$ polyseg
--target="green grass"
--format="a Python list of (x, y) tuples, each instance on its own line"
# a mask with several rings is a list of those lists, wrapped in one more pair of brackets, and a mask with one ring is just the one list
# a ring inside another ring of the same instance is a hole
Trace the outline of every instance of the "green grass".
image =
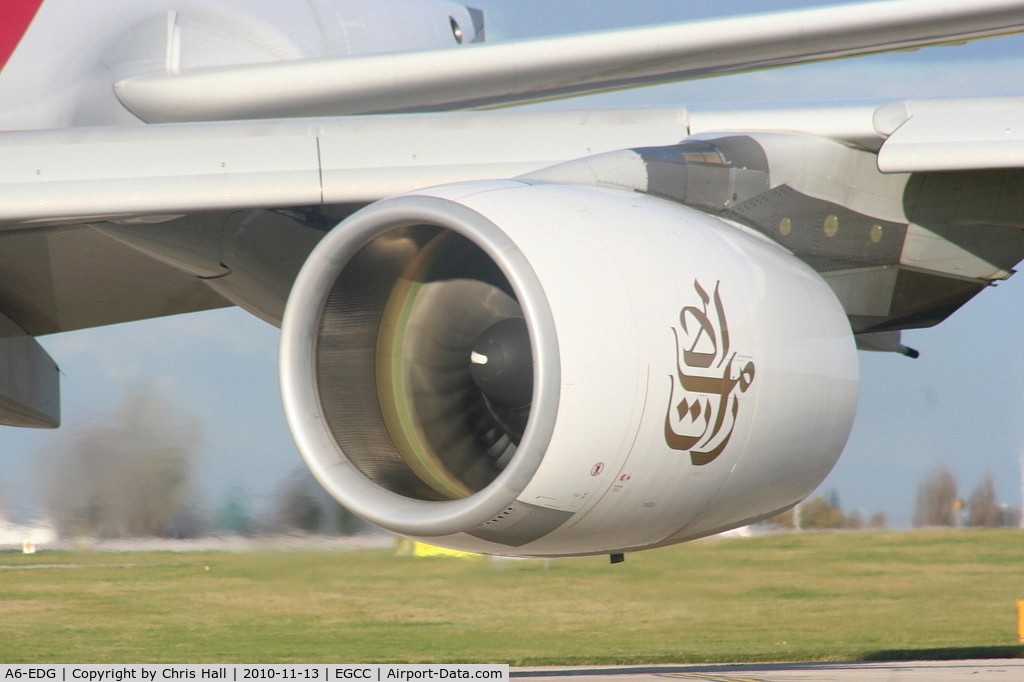
[[(984, 657), (1024, 657), (1017, 635), (1016, 599), (1024, 599), (1024, 532), (1018, 530), (919, 532), (814, 533), (705, 541), (628, 556), (625, 564), (609, 565), (607, 558), (513, 561), (405, 558), (386, 551), (64, 553), (0, 554), (0, 662), (151, 663), (262, 662), (507, 662), (517, 665)], [(8, 571), (3, 565), (75, 564)]]

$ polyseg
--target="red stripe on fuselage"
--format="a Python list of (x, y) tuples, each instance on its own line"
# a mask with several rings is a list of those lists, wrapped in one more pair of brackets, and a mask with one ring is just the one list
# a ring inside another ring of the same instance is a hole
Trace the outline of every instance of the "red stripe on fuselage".
[(0, 0), (0, 71), (4, 67), (25, 33), (28, 27), (44, 0)]

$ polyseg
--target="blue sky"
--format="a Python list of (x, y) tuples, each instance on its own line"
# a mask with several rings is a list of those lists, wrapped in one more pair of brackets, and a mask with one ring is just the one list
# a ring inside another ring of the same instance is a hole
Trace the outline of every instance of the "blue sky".
[[(114, 408), (133, 384), (155, 385), (171, 401), (203, 419), (204, 443), (199, 475), (203, 501), (216, 508), (230, 488), (242, 489), (257, 507), (266, 505), (285, 478), (302, 465), (282, 416), (277, 385), (277, 330), (236, 309), (160, 319), (52, 336), (40, 340), (62, 367), (64, 427), (56, 432), (3, 429), (0, 451), (0, 495), (22, 516), (37, 505), (38, 464), (73, 433)], [(1024, 438), (1024, 276), (1017, 276), (982, 294), (937, 328), (906, 333), (904, 342), (922, 351), (918, 361), (887, 354), (861, 353), (861, 399), (853, 434), (840, 462), (820, 490), (837, 491), (844, 508), (869, 514), (884, 510), (893, 525), (909, 525), (917, 483), (926, 471), (943, 463), (956, 474), (964, 498), (988, 471), (994, 475), (1000, 500), (1019, 506)], [(569, 106), (677, 105), (694, 106), (763, 102), (855, 101), (909, 97), (1023, 94), (1024, 38), (1010, 37), (966, 45), (784, 69), (579, 99)], [(486, 11), (490, 40), (672, 21), (826, 3), (737, 0), (717, 3), (687, 3), (664, 0), (480, 0), (472, 4)]]

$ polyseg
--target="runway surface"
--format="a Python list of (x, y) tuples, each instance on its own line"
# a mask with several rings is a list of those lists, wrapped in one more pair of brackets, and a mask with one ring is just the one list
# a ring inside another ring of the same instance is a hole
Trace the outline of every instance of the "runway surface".
[(1024, 680), (1024, 659), (927, 662), (777, 663), (709, 665), (675, 665), (653, 666), (517, 668), (511, 669), (511, 677), (527, 682), (798, 682), (1005, 682)]

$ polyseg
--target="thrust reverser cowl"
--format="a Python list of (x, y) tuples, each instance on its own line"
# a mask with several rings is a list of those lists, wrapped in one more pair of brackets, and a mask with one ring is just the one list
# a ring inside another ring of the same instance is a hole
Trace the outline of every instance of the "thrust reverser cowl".
[[(830, 471), (850, 432), (857, 395), (857, 359), (846, 316), (830, 289), (814, 271), (772, 242), (735, 225), (658, 198), (602, 189), (505, 181), (445, 186), (378, 202), (345, 221), (321, 242), (296, 280), (282, 326), (282, 385), (287, 416), (300, 450), (318, 479), (341, 503), (380, 527), (437, 544), (489, 553), (539, 556), (612, 553), (684, 541), (750, 522), (792, 505), (811, 492)], [(521, 317), (527, 325), (532, 359), (532, 400), (519, 408), (493, 399), (472, 378), (473, 352), (495, 323)]]

